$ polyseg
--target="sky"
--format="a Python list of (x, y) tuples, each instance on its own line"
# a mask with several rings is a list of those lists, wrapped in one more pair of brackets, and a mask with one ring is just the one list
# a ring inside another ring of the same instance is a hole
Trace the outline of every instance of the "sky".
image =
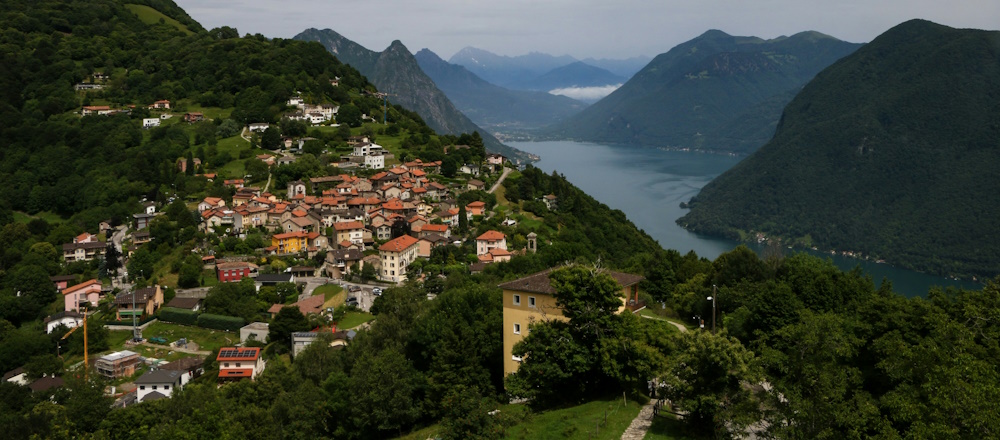
[(818, 31), (851, 42), (867, 42), (893, 26), (913, 18), (922, 18), (952, 27), (990, 29), (1000, 29), (1000, 0), (584, 0), (198, 0), (174, 0), (207, 29), (222, 26), (236, 27), (241, 34), (259, 33), (272, 38), (290, 38), (308, 28), (331, 29), (371, 50), (382, 51), (394, 40), (401, 40), (412, 53), (427, 47), (446, 60), (463, 47), (472, 46), (502, 55), (515, 56), (535, 51), (556, 55), (570, 55), (578, 59), (590, 57), (620, 59), (642, 55), (655, 56), (710, 29), (718, 29), (733, 35), (772, 38), (808, 30)]

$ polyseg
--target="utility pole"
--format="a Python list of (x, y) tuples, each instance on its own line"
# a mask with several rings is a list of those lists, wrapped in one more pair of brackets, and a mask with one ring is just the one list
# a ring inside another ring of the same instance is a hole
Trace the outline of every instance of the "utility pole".
[(717, 286), (713, 284), (713, 295), (710, 299), (712, 300), (712, 310), (713, 314), (712, 319), (712, 331), (714, 335), (716, 332), (716, 306), (717, 290)]
[[(132, 312), (133, 334), (133, 340), (138, 342), (139, 336), (136, 319), (136, 307), (135, 298), (137, 292), (135, 288), (135, 283), (133, 283), (133, 289), (131, 293), (132, 297)], [(142, 278), (142, 272), (140, 269), (140, 278)]]

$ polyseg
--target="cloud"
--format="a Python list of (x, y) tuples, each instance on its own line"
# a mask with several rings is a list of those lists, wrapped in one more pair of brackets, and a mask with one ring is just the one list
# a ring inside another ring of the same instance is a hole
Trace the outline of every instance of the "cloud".
[(587, 102), (593, 102), (599, 100), (613, 92), (623, 84), (610, 85), (590, 87), (572, 87), (555, 89), (547, 92), (554, 95), (560, 95)]

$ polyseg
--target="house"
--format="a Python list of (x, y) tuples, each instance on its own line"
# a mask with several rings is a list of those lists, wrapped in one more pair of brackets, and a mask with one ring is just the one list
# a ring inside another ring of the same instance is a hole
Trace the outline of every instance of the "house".
[(475, 176), (479, 176), (480, 172), (480, 168), (474, 164), (464, 164), (459, 168), (458, 172)]
[(144, 212), (147, 214), (154, 214), (156, 211), (156, 203), (154, 202), (146, 202), (142, 204)]
[(107, 242), (96, 242), (72, 243), (63, 244), (63, 257), (66, 262), (84, 261), (88, 261), (98, 257), (103, 256), (106, 250)]
[(96, 307), (99, 303), (102, 287), (101, 282), (95, 278), (87, 281), (67, 288), (62, 291), (64, 299), (64, 312), (79, 312), (81, 308)]
[(225, 202), (222, 198), (216, 197), (205, 197), (198, 205), (198, 212), (201, 213), (207, 210), (212, 209), (222, 208), (226, 206)]
[(135, 222), (135, 230), (141, 230), (147, 228), (152, 220), (155, 216), (155, 214), (138, 213), (132, 215)]
[(220, 282), (237, 282), (241, 280), (245, 277), (257, 277), (259, 267), (255, 264), (247, 262), (236, 262), (225, 262), (217, 263), (216, 266), (217, 277)]
[(366, 231), (364, 223), (360, 221), (350, 221), (348, 222), (338, 222), (333, 224), (334, 229), (336, 234), (334, 238), (336, 242), (348, 241), (355, 244), (363, 244), (364, 232)]
[(314, 218), (308, 217), (292, 217), (282, 222), (282, 230), (289, 232), (298, 232), (314, 230), (318, 228), (318, 223)]
[(182, 309), (196, 312), (201, 308), (202, 298), (188, 298), (176, 297), (166, 304), (166, 308), (167, 307)]
[(549, 210), (556, 210), (558, 207), (558, 197), (553, 194), (548, 194), (550, 195), (545, 195), (542, 199), (543, 202)]
[(60, 326), (64, 326), (68, 328), (72, 328), (80, 326), (84, 318), (84, 314), (74, 311), (63, 311), (47, 317), (43, 321), (43, 323), (46, 327), (46, 333), (51, 334), (54, 330)]
[(422, 226), (419, 234), (421, 238), (431, 235), (435, 234), (440, 235), (446, 238), (450, 238), (450, 230), (448, 226), (444, 224), (426, 224)]
[(181, 371), (161, 369), (147, 372), (134, 381), (136, 388), (136, 397), (138, 402), (148, 401), (171, 397), (173, 392), (182, 387), (182, 377), (183, 373)]
[(484, 190), (485, 188), (485, 183), (477, 179), (471, 179), (467, 181), (467, 186), (468, 190)]
[(494, 153), (487, 155), (486, 160), (487, 164), (492, 165), (503, 165), (506, 159), (503, 155)]
[(288, 272), (298, 277), (313, 277), (317, 276), (318, 269), (314, 267), (308, 266), (293, 266), (288, 269)]
[(128, 350), (115, 352), (97, 359), (94, 365), (98, 373), (108, 378), (114, 379), (132, 376), (140, 362), (139, 354)]
[[(554, 297), (556, 291), (550, 284), (549, 275), (553, 268), (498, 285), (503, 291), (503, 360), (505, 377), (518, 369), (521, 359), (512, 355), (514, 345), (527, 335), (529, 325), (534, 322), (553, 319), (566, 320)], [(622, 290), (623, 302), (619, 312), (626, 310), (626, 304), (638, 302), (638, 284), (644, 277), (632, 274), (607, 271), (609, 275), (614, 278)]]
[(155, 286), (143, 288), (129, 292), (124, 292), (117, 295), (113, 303), (117, 309), (116, 315), (118, 320), (121, 320), (123, 316), (151, 316), (163, 305), (164, 301), (162, 289), (160, 285), (153, 285)]
[(296, 306), (305, 317), (311, 314), (321, 314), (323, 310), (322, 307), (325, 301), (324, 295), (315, 295), (296, 302), (290, 305), (284, 304), (274, 304), (268, 309), (268, 313), (271, 315), (272, 319), (279, 313), (282, 308)]
[(147, 243), (151, 241), (151, 236), (149, 231), (139, 231), (141, 232), (136, 232), (132, 234), (133, 244), (139, 245)]
[(109, 106), (84, 106), (81, 111), (82, 116), (95, 115), (108, 115), (112, 113), (112, 111)]
[(384, 155), (384, 150), (382, 146), (371, 143), (365, 142), (354, 145), (352, 156), (360, 157), (372, 155)]
[(288, 183), (286, 199), (291, 199), (299, 195), (306, 195), (307, 188), (305, 183), (301, 180), (297, 180)]
[(508, 251), (504, 249), (498, 248), (492, 248), (487, 253), (477, 256), (480, 263), (489, 263), (504, 262), (508, 261), (512, 258), (512, 254)]
[(418, 257), (430, 258), (432, 249), (441, 246), (447, 245), (448, 239), (439, 234), (430, 234), (421, 236), (418, 243)]
[(385, 169), (385, 156), (381, 154), (376, 155), (368, 155), (364, 156), (364, 165), (366, 169)]
[(292, 341), (293, 359), (307, 347), (318, 340), (323, 333), (328, 333), (332, 335), (332, 340), (330, 343), (331, 348), (341, 349), (347, 345), (356, 336), (356, 332), (352, 330), (347, 330), (335, 331), (335, 327), (321, 331), (317, 330), (309, 332), (294, 332), (291, 337)]
[(197, 112), (189, 112), (184, 114), (183, 118), (184, 122), (192, 123), (195, 122), (203, 121), (204, 117), (203, 113)]
[(178, 371), (181, 373), (181, 386), (185, 385), (191, 380), (201, 376), (204, 372), (204, 358), (198, 357), (184, 357), (172, 362), (160, 365), (159, 370)]
[(352, 266), (357, 264), (360, 271), (363, 255), (361, 250), (353, 248), (347, 249), (339, 249), (333, 250), (327, 253), (326, 266), (326, 271), (330, 277), (337, 278), (343, 278), (344, 275), (351, 273)]
[(501, 249), (505, 251), (507, 250), (507, 244), (504, 234), (494, 230), (489, 230), (476, 238), (476, 242), (477, 256), (488, 254), (493, 249)]
[(27, 376), (27, 372), (25, 371), (24, 367), (19, 367), (15, 369), (7, 372), (2, 376), (2, 382), (7, 383), (7, 382), (23, 386), (26, 386), (30, 383)]
[(266, 154), (261, 154), (256, 156), (257, 159), (260, 160), (269, 166), (275, 164), (275, 160), (273, 156)]
[(274, 286), (280, 283), (294, 283), (295, 281), (294, 275), (287, 273), (282, 273), (278, 274), (261, 274), (257, 276), (255, 284), (257, 290), (259, 293), (260, 288), (264, 286)]
[(381, 279), (388, 282), (397, 283), (406, 280), (407, 266), (416, 259), (419, 248), (417, 239), (408, 235), (402, 235), (386, 243), (379, 247), (379, 254), (381, 262)]
[(264, 322), (253, 322), (240, 329), (240, 340), (241, 344), (245, 344), (249, 341), (266, 342), (269, 331), (269, 324)]
[(170, 109), (170, 101), (168, 100), (158, 100), (160, 101), (155, 101), (154, 104), (149, 107), (149, 108), (154, 109)]
[(70, 282), (75, 282), (77, 275), (61, 275), (59, 276), (54, 276), (50, 277), (50, 281), (54, 283), (55, 288), (60, 292), (68, 286)]
[(272, 246), (274, 246), (276, 254), (289, 254), (301, 252), (307, 250), (307, 244), (308, 232), (302, 231), (297, 231), (272, 235)]
[(218, 380), (220, 384), (222, 383), (241, 380), (247, 378), (253, 380), (265, 369), (265, 363), (262, 357), (261, 347), (225, 347), (220, 349), (216, 360), (219, 365), (219, 373)]
[(251, 132), (261, 133), (268, 129), (270, 124), (266, 123), (250, 123), (248, 126), (248, 130)]
[(158, 127), (160, 126), (160, 119), (158, 118), (143, 118), (142, 121), (142, 126), (144, 129), (148, 129)]
[(485, 203), (481, 201), (475, 201), (466, 205), (466, 209), (467, 215), (470, 219), (474, 216), (481, 216), (485, 214)]

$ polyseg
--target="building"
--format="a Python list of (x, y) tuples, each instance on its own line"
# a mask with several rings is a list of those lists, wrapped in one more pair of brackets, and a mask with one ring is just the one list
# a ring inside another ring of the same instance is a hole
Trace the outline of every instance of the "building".
[(264, 322), (253, 322), (240, 329), (240, 338), (241, 344), (245, 344), (250, 341), (266, 342), (269, 331), (269, 324)]
[(173, 392), (182, 387), (182, 371), (158, 369), (160, 370), (150, 371), (144, 374), (134, 381), (136, 386), (137, 402), (143, 402), (149, 400), (154, 400), (171, 397)]
[(102, 289), (102, 285), (100, 281), (96, 279), (92, 279), (85, 282), (68, 287), (62, 291), (64, 298), (64, 311), (68, 312), (73, 311), (78, 312), (83, 308), (92, 307), (96, 307), (99, 302)]
[(63, 311), (47, 317), (44, 319), (43, 323), (46, 327), (46, 333), (50, 334), (61, 325), (70, 328), (81, 326), (84, 318), (84, 315), (75, 311)]
[(160, 119), (158, 118), (143, 118), (142, 122), (142, 126), (144, 129), (148, 129), (158, 127), (160, 126)]
[(114, 379), (132, 376), (140, 361), (139, 354), (128, 350), (124, 350), (107, 355), (98, 359), (94, 364), (97, 372), (103, 376)]
[(130, 317), (134, 315), (138, 318), (142, 316), (149, 316), (153, 314), (163, 305), (164, 301), (162, 289), (158, 284), (154, 286), (140, 289), (130, 292), (123, 292), (115, 297), (114, 304), (117, 309), (117, 319), (121, 320), (124, 317)]
[(258, 267), (256, 264), (245, 262), (222, 262), (216, 264), (217, 277), (220, 282), (237, 282), (246, 277), (256, 277), (258, 273)]
[(490, 230), (477, 237), (476, 242), (477, 256), (488, 255), (492, 249), (502, 249), (503, 251), (507, 251), (507, 246), (504, 234), (494, 230)]
[(305, 183), (301, 180), (297, 180), (288, 183), (286, 199), (291, 199), (297, 196), (302, 195), (306, 195), (307, 187)]
[(350, 221), (348, 222), (338, 222), (333, 224), (336, 234), (335, 239), (337, 243), (340, 243), (346, 241), (356, 244), (363, 244), (364, 238), (364, 233), (366, 230), (364, 223), (360, 221)]
[(278, 254), (288, 254), (306, 251), (308, 244), (308, 232), (304, 231), (297, 231), (272, 235), (272, 246), (275, 247), (275, 252)]
[(365, 168), (370, 169), (385, 169), (385, 156), (381, 154), (376, 155), (368, 155), (364, 156), (364, 164)]
[(93, 242), (69, 243), (63, 244), (63, 258), (68, 263), (78, 261), (88, 261), (98, 257), (103, 256), (106, 250), (107, 243), (98, 241)]
[(218, 381), (221, 383), (240, 380), (247, 378), (253, 380), (265, 369), (265, 363), (262, 358), (261, 348), (257, 347), (224, 347), (219, 350), (219, 353), (216, 359), (219, 365), (219, 372)]
[(417, 239), (408, 235), (403, 235), (388, 242), (379, 247), (379, 253), (381, 261), (381, 279), (393, 283), (398, 283), (407, 279), (406, 274), (406, 269), (408, 265), (418, 257), (419, 248)]
[[(553, 269), (549, 269), (544, 271), (498, 285), (503, 291), (503, 352), (504, 374), (509, 375), (518, 369), (521, 359), (513, 356), (513, 346), (527, 335), (529, 326), (535, 322), (554, 319), (565, 320), (561, 308), (556, 305), (555, 290), (550, 284), (549, 275)], [(626, 305), (638, 302), (638, 283), (645, 278), (639, 275), (607, 271), (613, 277), (622, 289), (623, 303), (620, 312), (626, 309)]]
[(341, 349), (354, 339), (356, 332), (352, 330), (347, 330), (335, 331), (334, 327), (333, 329), (324, 329), (323, 331), (301, 332), (296, 332), (291, 335), (292, 342), (293, 358), (297, 357), (305, 348), (320, 339), (320, 336), (324, 333), (332, 334), (332, 340), (329, 346), (336, 349)]
[(160, 370), (179, 371), (181, 374), (181, 387), (185, 385), (191, 380), (204, 374), (204, 358), (198, 357), (185, 357), (169, 363), (158, 366)]

